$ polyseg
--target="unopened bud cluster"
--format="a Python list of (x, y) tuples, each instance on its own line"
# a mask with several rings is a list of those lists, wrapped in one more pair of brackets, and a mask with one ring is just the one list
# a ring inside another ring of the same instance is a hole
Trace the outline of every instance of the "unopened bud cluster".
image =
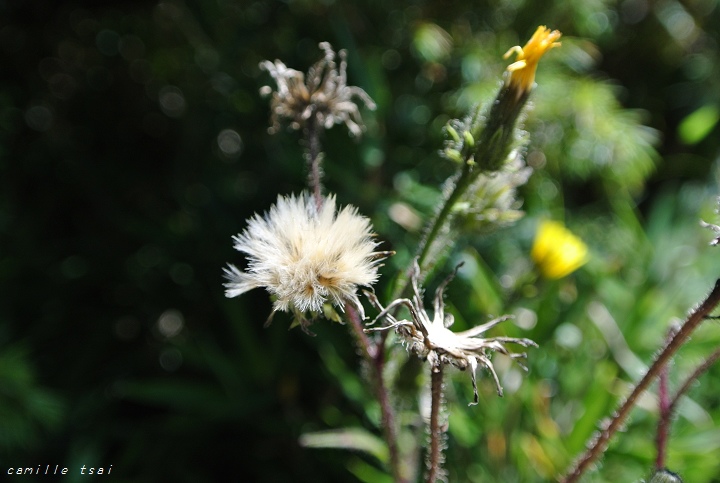
[(474, 153), (476, 145), (475, 138), (473, 131), (477, 132), (479, 126), (476, 118), (469, 117), (463, 120), (454, 119), (445, 126), (445, 130), (448, 136), (441, 154), (445, 158), (456, 163), (474, 165)]

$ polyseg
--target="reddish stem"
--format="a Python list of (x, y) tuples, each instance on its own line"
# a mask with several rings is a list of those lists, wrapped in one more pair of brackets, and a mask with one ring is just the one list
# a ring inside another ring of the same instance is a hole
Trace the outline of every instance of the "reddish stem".
[(570, 483), (577, 482), (584, 473), (604, 452), (611, 438), (618, 429), (622, 427), (630, 412), (639, 397), (647, 388), (674, 354), (689, 338), (692, 333), (706, 317), (720, 302), (720, 280), (717, 280), (712, 290), (700, 306), (690, 314), (674, 337), (667, 343), (644, 376), (637, 384), (631, 393), (614, 414), (613, 418), (607, 426), (602, 428), (598, 436), (593, 438), (588, 445), (588, 449), (574, 465), (566, 476), (562, 477), (560, 481), (564, 483)]
[(656, 469), (661, 469), (665, 467), (665, 461), (667, 442), (670, 420), (670, 416), (669, 409), (670, 405), (668, 389), (668, 368), (666, 365), (660, 373), (659, 380), (658, 396), (659, 400), (659, 420), (656, 437), (657, 453), (656, 461), (655, 465)]
[(695, 370), (685, 381), (681, 387), (677, 392), (669, 404), (668, 409), (669, 415), (672, 416), (681, 397), (689, 390), (691, 385), (716, 362), (720, 359), (720, 349), (716, 349), (701, 365), (699, 365)]

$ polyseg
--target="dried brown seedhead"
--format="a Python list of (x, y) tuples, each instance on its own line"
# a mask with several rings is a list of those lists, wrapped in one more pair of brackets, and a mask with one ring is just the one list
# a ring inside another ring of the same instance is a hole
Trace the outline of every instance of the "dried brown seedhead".
[(340, 50), (338, 54), (340, 61), (339, 70), (336, 61), (336, 54), (329, 43), (322, 41), (319, 45), (326, 55), (311, 67), (306, 76), (302, 72), (289, 68), (280, 60), (260, 62), (260, 67), (270, 73), (278, 86), (275, 91), (269, 86), (264, 86), (260, 92), (264, 95), (272, 94), (271, 107), (271, 122), (270, 133), (278, 132), (283, 120), (287, 120), (292, 129), (298, 130), (307, 126), (308, 121), (312, 119), (327, 130), (335, 124), (345, 123), (352, 136), (360, 137), (364, 128), (358, 105), (354, 99), (359, 98), (368, 109), (375, 110), (376, 104), (362, 88), (347, 85), (347, 73), (346, 50)]

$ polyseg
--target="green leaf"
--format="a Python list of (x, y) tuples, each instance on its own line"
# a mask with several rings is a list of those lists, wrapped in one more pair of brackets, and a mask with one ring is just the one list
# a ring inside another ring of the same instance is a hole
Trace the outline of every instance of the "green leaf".
[(597, 428), (597, 426), (608, 411), (608, 407), (613, 404), (610, 389), (617, 375), (617, 368), (613, 365), (607, 362), (600, 362), (596, 367), (593, 375), (589, 379), (590, 385), (585, 395), (583, 406), (585, 410), (580, 419), (576, 422), (572, 432), (566, 439), (566, 446), (570, 454), (576, 453), (582, 449), (582, 445)]
[(473, 291), (471, 300), (479, 312), (489, 314), (497, 314), (501, 312), (503, 304), (502, 291), (495, 275), (479, 253), (474, 248), (469, 248), (464, 251), (462, 259), (466, 262), (465, 271), (460, 272), (460, 276), (468, 280), (471, 286)]
[(466, 447), (470, 447), (477, 444), (482, 434), (475, 420), (469, 417), (464, 408), (458, 407), (454, 407), (452, 411), (449, 414), (449, 432), (458, 440), (460, 444)]
[(392, 478), (386, 474), (364, 461), (358, 458), (354, 458), (348, 465), (348, 470), (354, 475), (363, 483), (392, 483)]
[(333, 345), (328, 343), (323, 343), (318, 348), (318, 352), (326, 368), (337, 382), (345, 395), (348, 399), (354, 402), (364, 409), (366, 415), (377, 427), (380, 424), (379, 407), (376, 401), (370, 398), (368, 386), (354, 368), (350, 368), (342, 359)]
[(452, 38), (449, 33), (437, 25), (432, 23), (421, 23), (415, 31), (413, 37), (413, 46), (415, 50), (423, 60), (434, 62), (439, 62), (448, 57), (452, 49)]
[(708, 104), (701, 107), (684, 118), (681, 122), (678, 128), (678, 134), (682, 142), (692, 145), (702, 141), (713, 129), (717, 124), (720, 119), (720, 111), (717, 106)]
[(361, 428), (342, 428), (337, 429), (307, 433), (300, 436), (299, 442), (301, 446), (309, 448), (327, 448), (351, 450), (364, 452), (378, 459), (380, 462), (387, 463), (389, 455), (388, 449), (384, 441), (377, 436)]

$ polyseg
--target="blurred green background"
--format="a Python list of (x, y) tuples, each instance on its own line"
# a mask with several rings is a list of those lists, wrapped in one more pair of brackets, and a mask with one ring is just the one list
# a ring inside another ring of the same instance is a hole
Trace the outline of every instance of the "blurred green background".
[[(268, 134), (269, 108), (257, 90), (272, 81), (257, 63), (278, 58), (302, 72), (320, 57), (319, 41), (348, 50), (350, 84), (364, 88), (379, 104), (376, 112), (362, 112), (369, 129), (358, 143), (339, 127), (326, 133), (326, 187), (371, 218), (384, 248), (399, 252), (387, 262), (378, 294), (411, 258), (421, 227), (440, 197), (439, 185), (455, 168), (439, 156), (445, 123), (492, 97), (507, 62), (500, 57), (511, 46), (524, 43), (540, 23), (563, 31), (563, 47), (550, 52), (540, 66), (526, 129), (531, 133), (526, 161), (537, 170), (521, 192), (527, 216), (515, 225), (486, 236), (473, 236), (451, 258), (468, 262), (447, 295), (459, 329), (500, 313), (516, 313), (516, 322), (499, 329), (504, 334), (532, 337), (541, 347), (530, 351), (527, 375), (501, 358), (495, 360), (507, 393), (498, 399), (490, 382), (482, 379), (480, 406), (466, 407), (473, 396), (467, 374), (458, 373), (447, 387), (450, 424), (446, 465), (452, 481), (549, 481), (568, 464), (656, 352), (670, 323), (699, 302), (720, 274), (720, 254), (707, 245), (713, 236), (698, 221), (717, 222), (720, 91), (720, 9), (717, 0), (531, 1), (274, 1), (60, 2), (37, 0), (30, 2), (0, 2), (0, 440), (0, 469), (44, 465), (112, 467), (112, 481), (154, 482), (253, 481), (386, 481), (383, 448), (370, 436), (354, 451), (300, 446), (302, 434), (347, 427), (377, 435), (377, 408), (360, 375), (362, 368), (347, 330), (338, 324), (318, 323), (315, 338), (287, 328), (290, 319), (279, 314), (268, 329), (261, 327), (272, 307), (265, 291), (256, 290), (230, 301), (223, 296), (222, 266), (243, 261), (230, 242), (251, 214), (266, 210), (278, 195), (301, 191), (306, 175), (297, 133)], [(720, 368), (713, 367), (682, 403), (670, 442), (668, 466), (693, 482), (720, 481)], [(650, 393), (588, 481), (635, 481), (648, 476), (655, 454), (656, 403)], [(562, 221), (590, 246), (591, 260), (577, 272), (557, 282), (539, 279), (528, 255), (537, 225), (543, 217)], [(405, 438), (426, 438), (411, 395), (425, 384), (420, 366), (411, 359), (393, 371)], [(679, 354), (671, 370), (671, 384), (676, 384), (720, 343), (720, 326), (710, 321)]]

